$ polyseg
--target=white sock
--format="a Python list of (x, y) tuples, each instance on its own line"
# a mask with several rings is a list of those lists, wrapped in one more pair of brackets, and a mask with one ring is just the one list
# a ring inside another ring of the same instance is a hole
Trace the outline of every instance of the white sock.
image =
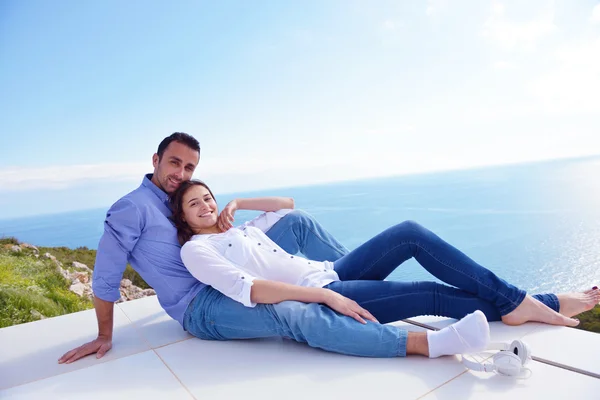
[(489, 325), (485, 316), (479, 309), (451, 325), (438, 331), (427, 331), (429, 354), (429, 358), (436, 358), (445, 355), (450, 355), (466, 353), (475, 353), (486, 349), (490, 341)]

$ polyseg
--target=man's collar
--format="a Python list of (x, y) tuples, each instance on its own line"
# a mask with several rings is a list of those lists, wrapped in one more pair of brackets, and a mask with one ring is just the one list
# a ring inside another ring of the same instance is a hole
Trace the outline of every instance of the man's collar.
[(146, 187), (152, 191), (160, 200), (168, 204), (169, 202), (169, 195), (161, 189), (155, 185), (152, 181), (153, 174), (146, 174), (142, 182), (142, 186)]

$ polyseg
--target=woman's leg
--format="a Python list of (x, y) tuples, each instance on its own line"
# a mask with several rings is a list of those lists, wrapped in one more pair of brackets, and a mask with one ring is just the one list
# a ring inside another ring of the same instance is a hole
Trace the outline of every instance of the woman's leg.
[(347, 249), (316, 221), (316, 219), (309, 214), (301, 210), (294, 210), (286, 215), (269, 229), (265, 234), (287, 252), (293, 255), (301, 253), (309, 259), (317, 261), (334, 261), (348, 253)]
[[(494, 305), (506, 323), (517, 324), (532, 320), (560, 325), (577, 325), (578, 321), (563, 316), (550, 308), (556, 304), (552, 296), (540, 296), (537, 301), (530, 296), (526, 296), (526, 292), (508, 283), (477, 263), (430, 231), (412, 221), (406, 221), (383, 232), (335, 262), (335, 269), (341, 280), (383, 280), (398, 266), (412, 256), (430, 273), (447, 284), (457, 287)], [(539, 301), (549, 301), (547, 306)]]
[(431, 315), (442, 316), (460, 319), (477, 310), (481, 310), (485, 315), (488, 321), (499, 321), (501, 316), (496, 307), (490, 303), (462, 290), (434, 282), (366, 281), (362, 280), (354, 281), (339, 281), (331, 283), (325, 287), (355, 301), (374, 315), (380, 323), (387, 323), (422, 315)]
[(493, 273), (480, 265), (430, 231), (411, 221), (406, 221), (386, 230), (335, 262), (335, 269), (341, 280), (383, 280), (398, 266), (413, 256), (430, 274), (447, 283), (495, 305), (501, 315), (509, 314), (522, 302), (526, 295), (525, 291), (521, 290), (501, 279)]

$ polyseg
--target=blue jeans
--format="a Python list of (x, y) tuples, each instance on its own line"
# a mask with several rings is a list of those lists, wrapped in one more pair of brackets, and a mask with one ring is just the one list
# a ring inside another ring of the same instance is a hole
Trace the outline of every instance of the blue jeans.
[[(524, 291), (508, 283), (477, 263), (430, 231), (412, 221), (405, 221), (386, 230), (335, 262), (334, 267), (341, 280), (327, 285), (328, 288), (356, 301), (363, 307), (367, 309), (382, 323), (386, 323), (420, 315), (439, 315), (459, 319), (476, 310), (482, 310), (489, 321), (496, 321), (516, 308), (523, 300), (526, 295)], [(429, 272), (437, 278), (453, 287), (433, 282), (401, 282), (384, 280), (392, 271), (405, 261), (413, 257)], [(559, 309), (558, 298), (552, 294), (542, 294), (533, 296), (556, 311)]]
[[(184, 317), (184, 329), (196, 337), (207, 340), (222, 340), (279, 337), (291, 338), (317, 348), (348, 355), (371, 357), (394, 357), (406, 355), (407, 331), (393, 326), (368, 322), (364, 325), (351, 318), (337, 313), (328, 307), (319, 304), (287, 301), (276, 304), (259, 304), (252, 308), (247, 307), (225, 296), (211, 287), (206, 287), (199, 292), (186, 310)], [(336, 240), (308, 214), (297, 209), (281, 219), (266, 234), (286, 251), (294, 255), (300, 252), (310, 259), (319, 260), (335, 260), (348, 253), (347, 249)]]
[(276, 243), (284, 250), (293, 255), (301, 252), (307, 259), (318, 261), (335, 261), (350, 252), (328, 232), (309, 214), (301, 210), (294, 210), (281, 219), (266, 232), (267, 236)]
[(229, 298), (208, 285), (201, 290), (187, 308), (183, 319), (185, 331), (201, 339), (213, 340), (252, 339), (256, 338), (279, 337), (290, 338), (316, 348), (348, 355), (371, 357), (394, 357), (406, 355), (407, 332), (394, 326), (368, 322), (364, 325), (351, 318), (339, 314), (328, 307), (315, 303), (305, 303), (293, 301), (286, 301), (276, 304), (259, 304), (251, 308)]
[[(497, 282), (500, 288), (504, 282), (507, 295), (523, 292), (516, 289), (512, 292), (509, 285), (424, 229), (413, 223), (404, 223), (385, 232), (350, 253), (309, 215), (301, 211), (294, 211), (283, 218), (268, 231), (267, 235), (291, 255), (300, 252), (310, 259), (335, 261), (335, 267), (342, 280), (353, 280), (329, 284), (330, 288), (362, 304), (382, 322), (387, 322), (417, 315), (443, 315), (459, 318), (471, 307), (484, 311), (489, 318), (499, 314), (491, 302), (479, 299), (475, 294), (431, 282), (404, 283), (383, 281), (401, 262), (413, 256), (420, 262), (424, 259), (419, 254), (428, 254), (421, 247), (425, 240), (417, 244), (415, 239), (400, 245), (388, 242), (386, 255), (377, 251), (386, 251), (385, 244), (386, 232), (410, 225), (416, 230), (432, 235), (435, 243), (442, 245), (451, 261), (469, 260), (457, 270), (481, 269), (487, 273), (487, 278), (470, 277), (477, 282), (482, 281), (485, 285), (466, 281), (465, 286), (484, 287), (488, 284), (485, 279)], [(329, 351), (350, 355), (372, 357), (406, 356), (407, 331), (393, 326), (368, 322), (364, 325), (349, 317), (343, 316), (320, 304), (289, 301), (271, 305), (259, 304), (253, 308), (249, 308), (223, 295), (211, 287), (206, 287), (198, 293), (184, 314), (184, 329), (194, 336), (208, 340), (246, 339), (272, 337), (286, 337)], [(444, 270), (438, 265), (441, 274), (433, 273), (441, 279), (447, 275), (454, 280), (461, 273)], [(559, 302), (554, 295), (546, 295), (547, 305), (555, 300), (556, 310)], [(510, 298), (503, 301), (512, 304), (505, 309), (512, 307), (519, 300)], [(452, 295), (441, 296), (437, 293), (441, 291)]]

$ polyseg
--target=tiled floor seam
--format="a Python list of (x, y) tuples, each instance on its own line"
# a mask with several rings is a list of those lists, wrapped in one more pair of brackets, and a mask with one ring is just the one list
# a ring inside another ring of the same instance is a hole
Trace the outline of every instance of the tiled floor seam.
[[(57, 376), (63, 375), (71, 373), (93, 367), (100, 364), (92, 364), (81, 368), (48, 376), (35, 379), (21, 383), (16, 385), (0, 388), (0, 392), (1, 391), (29, 384), (35, 382), (53, 378)], [(134, 352), (121, 357), (119, 357), (109, 360), (101, 362), (106, 363), (114, 361), (139, 354), (152, 350), (151, 348), (147, 348), (140, 351)], [(89, 357), (94, 354), (89, 355), (84, 357)]]
[(577, 373), (588, 376), (593, 378), (600, 379), (600, 374), (595, 373), (559, 363), (541, 358), (533, 356), (532, 359), (537, 362), (543, 363), (550, 366), (570, 371), (571, 372)]
[(143, 341), (147, 344), (149, 349), (153, 348), (151, 344), (148, 339), (144, 336), (142, 332), (139, 331), (138, 327), (135, 323), (121, 307), (118, 304), (116, 305), (119, 309), (125, 316), (130, 322), (137, 335), (142, 338)]
[(447, 384), (452, 381), (460, 377), (468, 372), (467, 370), (466, 370), (461, 373), (446, 381), (434, 388), (430, 390), (424, 394), (416, 398), (416, 400), (422, 399), (423, 398), (431, 393)]
[[(139, 331), (137, 325), (131, 320), (127, 314), (123, 309), (119, 307), (120, 310), (124, 313), (127, 318), (132, 324), (138, 335), (142, 337), (143, 340), (147, 343), (149, 347), (165, 366), (177, 380), (180, 384), (190, 395), (194, 400), (198, 400), (195, 397), (187, 387), (174, 372), (158, 353), (156, 349), (164, 347), (178, 342), (169, 343), (164, 345), (153, 348), (152, 346), (143, 334), (143, 333)], [(188, 338), (180, 341), (185, 341), (191, 338)]]
[(155, 349), (151, 350), (154, 352), (161, 361), (169, 370), (177, 380), (182, 386), (190, 395), (194, 400), (198, 400), (196, 398), (188, 388), (181, 380), (171, 368), (158, 353)]
[[(149, 341), (143, 334), (143, 333), (138, 330), (138, 328), (137, 324), (133, 321), (129, 317), (125, 311), (120, 307), (119, 307), (122, 312), (124, 313), (127, 318), (132, 324), (138, 335), (142, 337), (145, 342), (147, 343), (149, 348), (152, 349), (156, 349), (168, 346), (172, 344), (179, 343), (190, 339), (194, 337), (190, 337), (172, 342), (168, 343), (158, 346), (152, 346), (152, 345)], [(118, 308), (118, 303), (117, 306)]]
[[(170, 343), (155, 347), (153, 347), (142, 333), (138, 329), (137, 325), (132, 321), (124, 310), (116, 304), (126, 317), (132, 324), (133, 328), (136, 332), (147, 344), (148, 348), (142, 350), (137, 352), (132, 353), (122, 357), (115, 358), (111, 360), (104, 362), (109, 362), (142, 353), (146, 351), (152, 350), (168, 346), (169, 345), (185, 341), (191, 339), (191, 337)], [(98, 364), (94, 364), (79, 369), (48, 376), (28, 381), (14, 385), (0, 388), (0, 391), (9, 389), (29, 384), (35, 382), (66, 374), (91, 367), (92, 367)], [(92, 355), (88, 355), (88, 357)]]
[[(422, 399), (425, 397), (440, 388), (454, 380), (460, 377), (469, 371), (467, 370), (460, 374), (443, 383), (435, 388), (422, 395), (415, 400), (418, 400)], [(555, 366), (550, 363), (552, 362), (539, 361), (542, 359), (534, 361), (539, 362), (543, 362), (549, 365), (553, 366)], [(580, 370), (578, 370), (582, 372), (580, 372), (579, 373), (590, 376), (586, 371)], [(557, 366), (555, 367), (559, 368), (563, 367)], [(566, 369), (570, 370), (569, 368), (564, 368), (562, 369)], [(592, 376), (598, 378), (600, 378), (597, 376)], [(574, 372), (578, 372), (579, 371), (572, 371)]]
[(416, 326), (426, 329), (431, 330), (437, 331), (441, 329), (429, 325), (408, 319), (405, 319), (400, 321)]
[(193, 337), (190, 337), (183, 339), (168, 343), (153, 347), (152, 348), (153, 350), (162, 348), (185, 341), (195, 338)]
[[(600, 374), (592, 373), (594, 372), (584, 370), (574, 367), (541, 358), (535, 356), (531, 356), (533, 361), (540, 362), (553, 367), (588, 376), (598, 379), (600, 379)], [(431, 330), (438, 330), (440, 329), (429, 325), (408, 319), (402, 320), (402, 321), (416, 326)], [(523, 338), (535, 332), (542, 327), (537, 327), (532, 330), (521, 336)]]

